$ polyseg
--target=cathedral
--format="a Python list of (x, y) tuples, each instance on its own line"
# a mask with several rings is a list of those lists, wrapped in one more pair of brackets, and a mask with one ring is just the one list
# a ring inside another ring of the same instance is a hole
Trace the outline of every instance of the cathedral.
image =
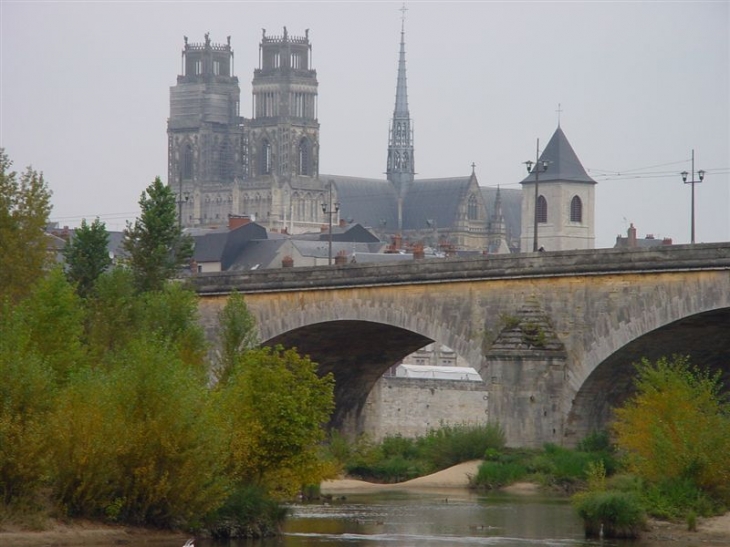
[(460, 251), (501, 253), (532, 250), (532, 218), (538, 226), (540, 245), (547, 250), (593, 247), (593, 181), (584, 170), (559, 126), (537, 163), (546, 167), (537, 184), (541, 191), (535, 208), (534, 175), (522, 180), (522, 190), (480, 187), (475, 173), (439, 179), (415, 178), (415, 153), (406, 82), (405, 33), (401, 27), (395, 103), (387, 144), (386, 179), (371, 179), (348, 175), (328, 175), (319, 173), (319, 124), (317, 114), (318, 80), (311, 63), (312, 51), (308, 29), (303, 36), (290, 35), (285, 26), (281, 35), (269, 35), (263, 30), (259, 47), (259, 68), (255, 69), (252, 84), (252, 119), (240, 116), (240, 87), (234, 72), (234, 57), (229, 36), (226, 43), (212, 43), (207, 33), (202, 43), (193, 43), (184, 38), (182, 73), (170, 90), (170, 115), (168, 121), (168, 180), (178, 199), (183, 227), (224, 227), (231, 216), (247, 216), (270, 231), (292, 234), (318, 232), (329, 223), (360, 223), (388, 242), (394, 235), (405, 242)]

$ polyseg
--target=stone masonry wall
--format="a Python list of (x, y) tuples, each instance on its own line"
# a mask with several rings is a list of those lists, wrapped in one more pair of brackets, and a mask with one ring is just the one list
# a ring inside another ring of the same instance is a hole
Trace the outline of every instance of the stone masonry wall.
[(405, 437), (421, 436), (443, 424), (478, 423), (486, 423), (488, 418), (488, 400), (487, 385), (483, 382), (382, 377), (375, 385), (368, 397), (361, 416), (360, 430), (377, 442), (387, 436), (399, 434)]

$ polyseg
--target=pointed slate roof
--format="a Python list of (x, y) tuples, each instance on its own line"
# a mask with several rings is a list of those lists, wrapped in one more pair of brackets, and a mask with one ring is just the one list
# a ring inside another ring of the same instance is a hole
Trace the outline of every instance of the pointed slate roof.
[[(560, 126), (559, 125), (539, 158), (540, 163), (547, 160), (548, 164), (547, 171), (539, 173), (539, 183), (555, 181), (572, 182), (582, 182), (592, 184), (597, 184), (586, 172)], [(535, 174), (530, 174), (521, 181), (522, 184), (531, 183), (535, 181)]]

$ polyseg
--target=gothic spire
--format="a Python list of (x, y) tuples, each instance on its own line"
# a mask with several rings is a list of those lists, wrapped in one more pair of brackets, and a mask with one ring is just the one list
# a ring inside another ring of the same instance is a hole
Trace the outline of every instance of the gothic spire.
[(387, 178), (395, 187), (399, 198), (403, 197), (414, 178), (415, 171), (414, 166), (414, 158), (413, 139), (410, 116), (408, 108), (405, 50), (405, 6), (401, 7), (402, 15), (401, 35), (394, 114), (391, 124), (389, 138), (387, 173)]

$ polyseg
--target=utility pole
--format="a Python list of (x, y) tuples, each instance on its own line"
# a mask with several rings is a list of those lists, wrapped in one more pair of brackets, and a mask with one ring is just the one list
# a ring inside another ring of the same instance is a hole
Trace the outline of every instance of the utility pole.
[(698, 172), (699, 180), (695, 180), (695, 172), (694, 149), (692, 149), (691, 164), (691, 180), (687, 181), (688, 175), (688, 171), (683, 171), (681, 175), (685, 184), (691, 184), (691, 244), (695, 244), (695, 184), (703, 181), (705, 174), (705, 170), (699, 170)]
[(328, 184), (329, 190), (329, 206), (322, 202), (322, 210), (324, 214), (328, 215), (328, 224), (329, 228), (328, 237), (328, 265), (332, 265), (332, 216), (339, 211), (340, 203), (338, 202), (334, 203), (334, 207), (333, 209), (332, 196), (332, 190), (333, 182), (331, 179)]
[(534, 163), (529, 160), (525, 162), (527, 169), (529, 175), (534, 171), (535, 177), (534, 206), (534, 225), (533, 248), (533, 252), (538, 252), (538, 202), (539, 192), (538, 188), (539, 184), (539, 173), (547, 171), (548, 165), (547, 161), (543, 161), (541, 166), (539, 160), (539, 139), (538, 137), (536, 147), (536, 159)]

